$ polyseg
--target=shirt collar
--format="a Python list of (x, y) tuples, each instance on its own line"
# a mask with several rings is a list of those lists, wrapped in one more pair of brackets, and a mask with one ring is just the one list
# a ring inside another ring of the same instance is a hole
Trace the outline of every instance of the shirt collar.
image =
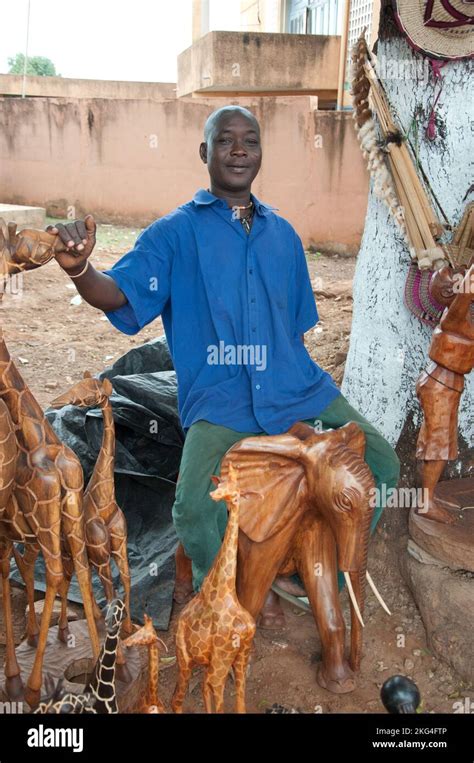
[[(210, 205), (215, 203), (219, 206), (229, 208), (225, 200), (216, 196), (205, 189), (201, 188), (196, 193), (194, 196), (193, 201), (196, 206)], [(250, 197), (254, 204), (257, 213), (261, 215), (267, 215), (273, 210), (277, 210), (278, 208), (266, 204), (262, 202), (251, 193)]]

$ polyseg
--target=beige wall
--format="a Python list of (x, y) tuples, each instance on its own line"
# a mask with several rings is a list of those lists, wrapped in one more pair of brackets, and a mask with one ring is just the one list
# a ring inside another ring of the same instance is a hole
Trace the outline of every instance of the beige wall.
[(263, 200), (279, 207), (281, 214), (293, 223), (305, 243), (324, 246), (339, 245), (354, 251), (360, 242), (366, 207), (368, 182), (350, 114), (312, 111), (312, 100), (306, 96), (214, 99), (187, 98), (172, 101), (32, 98), (0, 98), (0, 185), (2, 202), (45, 206), (49, 213), (64, 214), (69, 206), (75, 206), (77, 215), (90, 211), (103, 221), (124, 220), (138, 224), (150, 221), (190, 199), (199, 187), (208, 187), (208, 174), (198, 155), (203, 125), (208, 114), (219, 105), (238, 102), (252, 109), (261, 122), (264, 157), (262, 169), (253, 186), (254, 193)]
[(206, 97), (215, 93), (247, 93), (251, 94), (278, 93), (315, 94), (330, 101), (335, 99), (339, 64), (340, 38), (332, 36), (213, 31), (200, 38), (178, 56), (177, 97), (198, 93)]
[[(62, 98), (101, 98), (124, 99), (148, 99), (160, 101), (176, 97), (176, 83), (165, 83), (80, 79), (57, 77), (29, 76), (26, 79), (26, 96), (42, 96)], [(21, 75), (10, 75), (0, 74), (0, 95), (21, 95), (23, 78)]]

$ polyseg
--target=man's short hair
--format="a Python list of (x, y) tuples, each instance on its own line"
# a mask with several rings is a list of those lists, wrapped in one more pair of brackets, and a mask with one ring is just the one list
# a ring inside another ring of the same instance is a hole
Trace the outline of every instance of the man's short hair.
[(260, 127), (257, 119), (253, 113), (244, 107), (237, 105), (228, 105), (220, 108), (211, 113), (207, 119), (204, 128), (204, 141), (208, 144), (213, 138), (218, 126), (219, 121), (224, 114), (235, 112), (240, 113), (250, 121), (252, 122), (257, 133), (260, 135)]

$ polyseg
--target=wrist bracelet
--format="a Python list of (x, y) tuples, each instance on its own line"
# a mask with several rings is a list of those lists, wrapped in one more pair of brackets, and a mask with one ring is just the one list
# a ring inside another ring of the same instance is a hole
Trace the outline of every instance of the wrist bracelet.
[(89, 259), (87, 259), (86, 263), (83, 269), (77, 274), (73, 275), (67, 271), (65, 271), (69, 276), (70, 278), (75, 279), (83, 275), (87, 270), (89, 266)]

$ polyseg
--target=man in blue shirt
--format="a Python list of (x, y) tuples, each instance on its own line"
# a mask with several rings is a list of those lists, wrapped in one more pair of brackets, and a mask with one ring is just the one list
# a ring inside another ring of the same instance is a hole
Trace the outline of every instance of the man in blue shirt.
[[(161, 314), (178, 381), (179, 414), (186, 435), (172, 516), (185, 552), (192, 560), (194, 588), (198, 589), (218, 550), (226, 523), (225, 506), (219, 510), (209, 497), (212, 474), (219, 473), (220, 460), (231, 445), (248, 435), (285, 433), (296, 421), (317, 419), (324, 428), (341, 426), (348, 421), (357, 421), (365, 431), (367, 442), (365, 457), (378, 483), (393, 487), (398, 480), (399, 462), (390, 445), (348, 404), (330, 376), (311, 360), (302, 337), (319, 320), (301, 240), (289, 223), (251, 193), (251, 185), (260, 168), (262, 157), (259, 125), (252, 112), (237, 106), (226, 106), (213, 113), (207, 120), (199, 154), (210, 172), (209, 190), (200, 189), (192, 200), (150, 225), (139, 237), (134, 248), (103, 274), (93, 268), (88, 259), (95, 243), (95, 224), (92, 217), (56, 229), (69, 250), (56, 256), (86, 301), (105, 312), (112, 324), (126, 334), (134, 334)], [(270, 605), (264, 616), (264, 624), (281, 623), (281, 612)], [(374, 526), (382, 509), (378, 506)]]

